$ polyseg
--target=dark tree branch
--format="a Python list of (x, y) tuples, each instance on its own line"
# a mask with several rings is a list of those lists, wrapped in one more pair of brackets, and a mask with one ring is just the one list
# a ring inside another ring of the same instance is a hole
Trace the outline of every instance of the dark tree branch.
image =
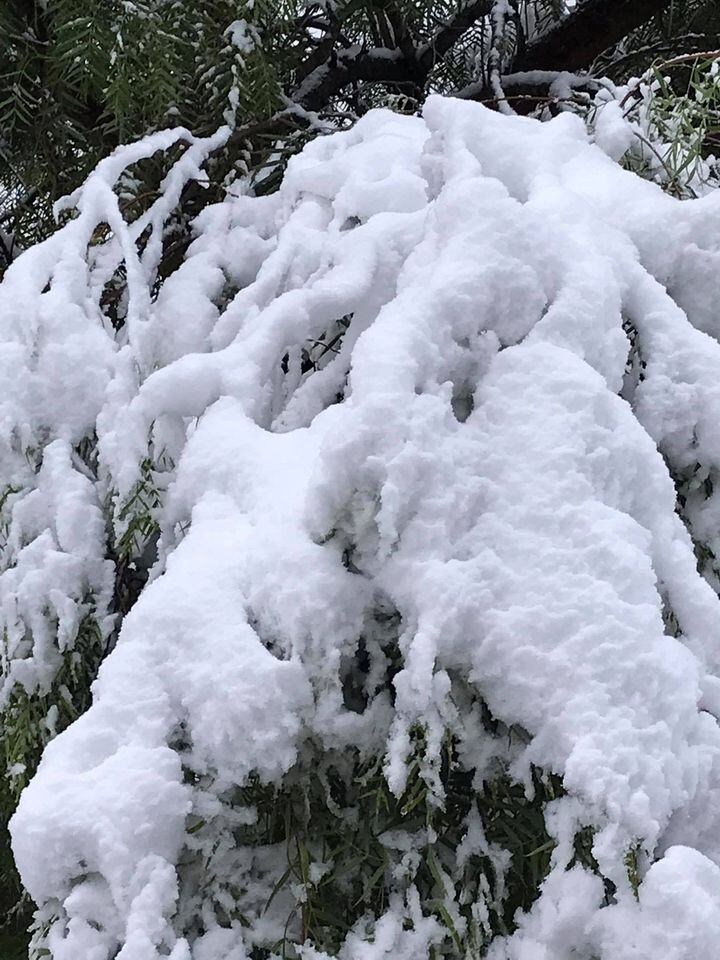
[[(301, 66), (297, 75), (299, 83), (289, 97), (305, 109), (319, 111), (346, 87), (360, 83), (412, 84), (420, 90), (424, 87), (433, 68), (478, 21), (492, 12), (493, 0), (469, 0), (436, 33), (431, 42), (419, 48), (403, 45), (403, 49), (383, 47), (334, 50), (321, 65), (314, 58)], [(673, 0), (587, 0), (541, 37), (521, 45), (512, 68), (512, 72), (538, 70), (571, 72), (588, 69), (598, 56), (633, 30), (664, 10)], [(480, 84), (473, 98), (481, 100), (492, 98), (494, 93)]]
[(326, 36), (318, 44), (316, 49), (300, 64), (296, 72), (296, 81), (300, 84), (310, 75), (321, 67), (327, 62), (331, 55), (335, 41), (335, 38), (331, 36)]
[(493, 5), (493, 0), (473, 0), (473, 2), (463, 4), (459, 11), (445, 24), (436, 32), (434, 39), (419, 52), (419, 60), (427, 76), (434, 65), (447, 54), (452, 47), (476, 24), (478, 20), (491, 12)]
[(513, 65), (513, 70), (530, 70), (534, 69), (574, 71), (589, 68), (597, 56), (667, 7), (673, 0), (585, 0), (576, 11), (565, 18), (540, 38), (527, 44), (525, 52)]
[(391, 6), (386, 12), (387, 18), (392, 30), (395, 42), (394, 46), (401, 50), (406, 59), (413, 59), (416, 55), (413, 40), (407, 24), (401, 14)]
[(301, 82), (290, 97), (308, 110), (319, 110), (335, 95), (348, 85), (359, 82), (410, 83), (418, 87), (423, 87), (433, 67), (480, 19), (492, 10), (493, 0), (472, 0), (464, 3), (455, 15), (439, 29), (431, 41), (419, 49), (408, 43), (409, 35), (396, 20), (391, 22), (396, 40), (403, 39), (399, 49), (386, 46), (368, 50), (341, 51), (321, 65), (313, 64), (310, 70), (303, 64), (296, 75)]
[(410, 65), (400, 51), (386, 48), (377, 48), (369, 51), (355, 48), (348, 50), (334, 51), (325, 63), (312, 71), (290, 95), (290, 99), (305, 109), (315, 111), (322, 109), (337, 94), (347, 86), (357, 82), (406, 83), (414, 79)]

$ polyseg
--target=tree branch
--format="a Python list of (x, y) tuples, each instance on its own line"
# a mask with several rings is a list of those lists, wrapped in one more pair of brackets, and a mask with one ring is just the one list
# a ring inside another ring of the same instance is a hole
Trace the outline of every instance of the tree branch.
[[(288, 98), (308, 110), (319, 111), (336, 95), (349, 85), (361, 82), (397, 84), (411, 83), (422, 89), (435, 65), (481, 18), (490, 15), (494, 0), (466, 0), (455, 14), (440, 27), (430, 42), (411, 51), (406, 44), (402, 50), (385, 47), (368, 48), (358, 47), (337, 51), (333, 49), (323, 63), (307, 63), (298, 70), (299, 83)], [(572, 72), (589, 68), (597, 56), (667, 7), (673, 0), (587, 0), (538, 39), (529, 42), (520, 50), (511, 72), (538, 70)], [(494, 95), (480, 84), (474, 98), (483, 100)]]
[[(363, 82), (410, 83), (423, 87), (433, 67), (476, 22), (491, 11), (494, 0), (472, 0), (462, 4), (460, 8), (436, 33), (430, 42), (419, 48), (413, 48), (405, 41), (401, 50), (382, 47), (371, 49), (356, 48), (335, 53), (323, 64), (307, 70), (303, 64), (297, 72), (301, 82), (290, 97), (305, 109), (320, 110), (331, 98), (351, 83)], [(398, 24), (393, 27), (398, 34)]]
[(667, 7), (673, 0), (587, 0), (537, 40), (528, 44), (524, 53), (513, 66), (513, 70), (527, 71), (535, 69), (573, 71), (581, 69), (588, 69), (597, 56)]
[(414, 80), (411, 66), (401, 51), (381, 47), (369, 50), (357, 47), (347, 50), (333, 51), (327, 61), (310, 72), (288, 98), (307, 110), (316, 111), (327, 105), (331, 98), (352, 83), (360, 81), (371, 82), (401, 83)]
[(418, 58), (427, 76), (433, 67), (481, 17), (486, 16), (492, 11), (493, 0), (474, 0), (472, 2), (464, 4), (458, 12), (436, 32), (434, 38), (419, 51)]

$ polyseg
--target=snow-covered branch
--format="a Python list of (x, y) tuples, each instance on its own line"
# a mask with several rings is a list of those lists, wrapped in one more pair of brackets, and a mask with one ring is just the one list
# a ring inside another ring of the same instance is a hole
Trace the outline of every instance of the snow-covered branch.
[[(720, 549), (720, 332), (716, 312), (720, 242), (717, 195), (681, 203), (615, 164), (569, 113), (545, 124), (491, 112), (478, 104), (434, 97), (419, 118), (373, 110), (349, 131), (317, 139), (291, 161), (279, 192), (262, 198), (234, 192), (202, 213), (183, 263), (157, 286), (153, 245), (137, 254), (138, 228), (123, 222), (112, 186), (124, 167), (175, 143), (168, 131), (111, 157), (75, 198), (80, 216), (14, 262), (0, 290), (1, 466), (12, 487), (4, 506), (9, 550), (0, 580), (0, 603), (15, 687), (50, 683), (93, 611), (106, 637), (111, 568), (103, 552), (104, 518), (115, 543), (141, 536), (154, 565), (97, 677), (90, 709), (50, 743), (11, 824), (23, 882), (39, 906), (36, 947), (53, 960), (225, 960), (291, 951), (310, 960), (463, 956), (476, 948), (495, 960), (553, 955), (554, 960), (692, 960), (713, 954), (720, 929), (720, 608), (711, 573)], [(143, 223), (155, 230), (217, 142), (181, 135), (187, 145)], [(102, 290), (122, 262), (130, 296), (124, 325), (106, 316)], [(611, 148), (631, 131), (610, 107), (595, 136)], [(92, 241), (102, 222), (113, 235)]]

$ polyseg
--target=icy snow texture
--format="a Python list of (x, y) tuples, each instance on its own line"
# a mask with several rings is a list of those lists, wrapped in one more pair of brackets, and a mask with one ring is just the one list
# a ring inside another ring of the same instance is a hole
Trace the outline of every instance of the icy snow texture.
[[(12, 822), (15, 857), (32, 898), (62, 920), (47, 940), (54, 960), (242, 960), (243, 928), (213, 928), (190, 944), (174, 920), (187, 814), (210, 818), (222, 792), (255, 772), (274, 783), (293, 765), (301, 738), (386, 752), (389, 784), (402, 790), (412, 725), (422, 722), (432, 751), (456, 721), (449, 674), (468, 677), (496, 717), (531, 734), (512, 771), (527, 782), (532, 763), (562, 775), (568, 794), (552, 805), (547, 827), (558, 843), (541, 895), (512, 936), (493, 942), (492, 960), (692, 960), (715, 953), (720, 924), (720, 604), (698, 572), (691, 539), (677, 512), (673, 476), (712, 476), (720, 466), (720, 330), (717, 312), (720, 253), (720, 195), (681, 203), (619, 168), (568, 114), (546, 124), (496, 115), (475, 104), (435, 98), (419, 120), (372, 111), (350, 131), (316, 140), (292, 161), (279, 193), (266, 198), (232, 197), (202, 213), (187, 259), (151, 303), (152, 249), (139, 261), (132, 248), (141, 227), (123, 228), (107, 187), (134, 155), (120, 151), (80, 194), (81, 218), (17, 261), (0, 290), (3, 435), (22, 447), (39, 423), (55, 441), (47, 447), (37, 491), (69, 525), (67, 500), (83, 506), (82, 478), (70, 475), (69, 445), (96, 428), (102, 476), (121, 498), (130, 494), (150, 442), (173, 465), (160, 516), (160, 560), (95, 683), (93, 708), (50, 744)], [(400, 611), (404, 667), (395, 680), (395, 707), (378, 697), (361, 716), (344, 708), (339, 673), (379, 595)], [(441, 935), (432, 917), (404, 924), (392, 901), (370, 944), (355, 930), (343, 946), (342, 960), (421, 957)], [(88, 229), (106, 219), (128, 260), (131, 306), (122, 342), (100, 315), (98, 294), (110, 270), (101, 253), (85, 268)], [(571, 862), (573, 834), (586, 824), (596, 828), (594, 851), (602, 874), (617, 886), (616, 902), (604, 908), (601, 879)], [(713, 494), (687, 503), (688, 521), (704, 544), (719, 545), (720, 505)], [(634, 843), (654, 857), (635, 899), (623, 858)], [(302, 347), (348, 326), (317, 370), (302, 369)], [(25, 578), (20, 557), (2, 597), (4, 619)], [(182, 776), (178, 738), (190, 744), (182, 761), (215, 787), (205, 793)], [(58, 528), (56, 537), (79, 566), (90, 547)], [(216, 305), (227, 282), (238, 290), (225, 310)], [(198, 141), (188, 162), (200, 164), (210, 145)], [(667, 609), (677, 618), (677, 637), (664, 630)], [(32, 278), (45, 263), (49, 294)], [(165, 133), (135, 152), (169, 145)]]

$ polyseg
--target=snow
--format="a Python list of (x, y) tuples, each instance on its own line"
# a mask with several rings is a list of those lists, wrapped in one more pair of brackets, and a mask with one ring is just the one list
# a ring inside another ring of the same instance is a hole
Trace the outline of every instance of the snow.
[(601, 940), (605, 954), (623, 960), (660, 954), (669, 960), (683, 960), (687, 957), (712, 955), (720, 930), (720, 871), (715, 863), (710, 861), (696, 850), (680, 845), (669, 850), (664, 857), (651, 867), (640, 889), (637, 903), (629, 902), (613, 910), (606, 928), (602, 931)]
[[(108, 608), (112, 589), (112, 563), (104, 558), (105, 542), (103, 517), (91, 482), (74, 468), (68, 444), (57, 438), (45, 447), (33, 489), (14, 503), (4, 546), (4, 568), (0, 574), (0, 623), (4, 636), (2, 685), (0, 689), (0, 701), (7, 701), (17, 683), (30, 692), (38, 688), (47, 691), (58, 668), (62, 653), (73, 645), (83, 614), (87, 612), (89, 597), (93, 595), (103, 634), (108, 634), (112, 619), (102, 613)], [(33, 657), (22, 654), (28, 630), (33, 633)]]
[[(157, 235), (182, 188), (228, 131), (207, 142), (169, 131), (117, 152), (74, 198), (81, 215), (12, 265), (0, 290), (0, 464), (13, 490), (0, 595), (8, 676), (32, 687), (52, 680), (58, 652), (73, 642), (78, 606), (89, 593), (106, 616), (111, 590), (102, 509), (113, 496), (116, 524), (149, 456), (160, 486), (158, 559), (94, 685), (92, 708), (50, 743), (12, 821), (13, 849), (24, 882), (49, 930), (44, 944), (54, 960), (237, 960), (282, 938), (286, 892), (264, 907), (287, 863), (277, 851), (236, 844), (233, 832), (256, 814), (226, 798), (253, 779), (278, 785), (311, 743), (383, 757), (389, 787), (399, 795), (405, 786), (412, 733), (421, 725), (429, 748), (423, 773), (440, 804), (439, 749), (449, 729), (481, 782), (498, 747), (457, 704), (459, 677), (504, 725), (524, 728), (528, 740), (508, 753), (513, 778), (531, 787), (533, 766), (562, 776), (566, 793), (547, 807), (546, 828), (557, 844), (538, 900), (490, 950), (491, 960), (691, 960), (712, 953), (720, 928), (720, 607), (711, 568), (700, 574), (690, 534), (678, 513), (675, 480), (696, 471), (703, 482), (720, 467), (720, 348), (714, 311), (720, 241), (716, 195), (681, 203), (616, 165), (629, 136), (612, 105), (591, 143), (582, 121), (566, 113), (547, 123), (495, 114), (476, 104), (431, 97), (420, 119), (373, 110), (349, 131), (317, 139), (291, 162), (279, 193), (263, 198), (233, 195), (202, 213), (185, 263), (150, 297), (160, 247), (135, 254), (135, 238), (152, 221)], [(423, 956), (446, 935), (398, 867), (383, 915), (359, 920), (340, 949), (343, 960)], [(402, 662), (391, 699), (370, 666), (363, 713), (344, 706), (342, 672), (380, 606), (399, 612)], [(174, 136), (189, 143), (157, 204), (139, 225), (123, 225), (111, 186), (126, 165), (171, 143)], [(127, 325), (116, 333), (99, 307), (101, 287), (124, 256), (131, 290)], [(713, 551), (718, 535), (718, 495), (687, 495), (685, 520), (697, 541)], [(573, 837), (586, 826), (594, 829), (593, 856), (616, 892), (608, 906), (601, 877), (573, 860)], [(219, 923), (213, 906), (233, 884), (246, 922)], [(477, 849), (508, 865), (470, 820), (458, 863)], [(87, 242), (101, 220), (114, 231), (108, 245), (86, 260)], [(97, 433), (98, 464), (85, 464), (72, 448)], [(308, 371), (302, 356), (340, 333), (339, 342)], [(420, 840), (400, 835), (394, 841), (408, 867)], [(639, 850), (638, 896), (626, 868), (629, 849)], [(301, 955), (317, 960), (327, 955), (307, 943)], [(205, 857), (205, 878), (186, 865)]]

